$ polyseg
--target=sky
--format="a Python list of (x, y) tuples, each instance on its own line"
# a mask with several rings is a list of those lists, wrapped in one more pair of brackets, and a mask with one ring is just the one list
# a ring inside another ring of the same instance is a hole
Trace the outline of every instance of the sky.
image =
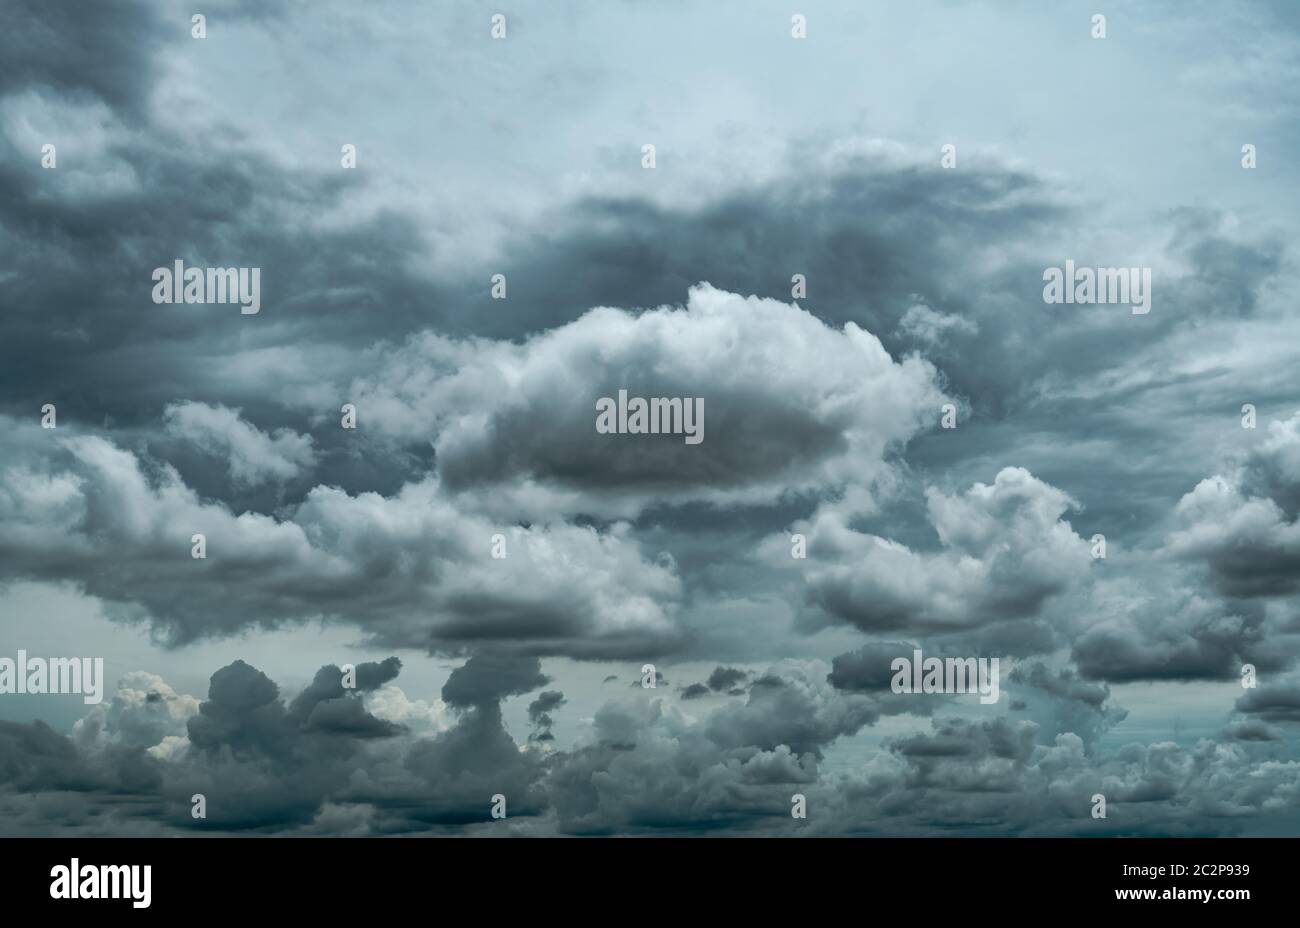
[[(14, 0), (0, 6), (0, 693), (0, 835), (601, 836), (1300, 835), (1300, 415), (1296, 253), (1300, 189), (1300, 9), (1292, 3), (785, 2), (206, 2), (203, 13), (169, 0), (83, 5)], [(619, 394), (699, 399), (704, 435), (602, 433), (596, 403)], [(1072, 266), (1149, 270), (1149, 306), (1044, 300), (1045, 271)], [(258, 269), (258, 312), (231, 302), (157, 302), (155, 272), (183, 267)], [(4, 687), (4, 661), (32, 657), (103, 659), (103, 701)], [(999, 694), (898, 691), (893, 661), (924, 656), (999, 663)]]

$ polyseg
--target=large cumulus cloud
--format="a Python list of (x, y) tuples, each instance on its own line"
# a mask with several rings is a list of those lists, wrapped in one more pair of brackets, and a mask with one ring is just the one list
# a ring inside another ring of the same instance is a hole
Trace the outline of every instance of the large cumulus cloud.
[(1300, 414), (1283, 421), (1269, 422), (1267, 439), (1249, 454), (1241, 467), (1227, 474), (1206, 478), (1179, 500), (1176, 511), (1179, 524), (1168, 540), (1168, 552), (1177, 558), (1206, 564), (1217, 587), (1227, 595), (1247, 597), (1287, 595), (1300, 589), (1300, 526), (1294, 506), (1300, 489)]
[[(943, 400), (932, 365), (914, 356), (895, 361), (875, 336), (851, 322), (833, 329), (796, 305), (729, 293), (702, 284), (690, 290), (684, 306), (637, 311), (596, 308), (576, 320), (516, 344), (508, 341), (460, 340), (425, 332), (388, 357), (382, 372), (357, 379), (348, 392), (371, 430), (433, 444), (438, 472), (448, 489), (470, 491), (482, 488), (497, 509), (503, 496), (519, 511), (576, 511), (604, 515), (633, 515), (648, 502), (765, 503), (790, 495), (872, 480), (885, 455), (937, 420)], [(608, 435), (595, 431), (597, 399), (617, 396), (620, 389), (635, 397), (698, 397), (703, 399), (703, 442), (687, 446), (680, 435)]]
[(768, 544), (770, 562), (804, 572), (810, 623), (842, 620), (871, 633), (901, 629), (939, 631), (968, 629), (1001, 621), (1035, 618), (1050, 598), (1071, 588), (1085, 576), (1091, 559), (1088, 545), (1062, 517), (1074, 504), (1069, 496), (1019, 468), (1001, 469), (992, 484), (978, 483), (954, 497), (932, 488), (926, 495), (929, 517), (941, 546), (936, 552), (917, 551), (899, 542), (852, 529), (834, 508), (823, 509), (807, 522), (793, 526), (808, 537), (807, 559), (791, 559), (788, 542), (778, 539)]

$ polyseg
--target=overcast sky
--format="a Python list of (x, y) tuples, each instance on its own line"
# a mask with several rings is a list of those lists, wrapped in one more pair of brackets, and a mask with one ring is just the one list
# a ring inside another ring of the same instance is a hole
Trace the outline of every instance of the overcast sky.
[[(786, 2), (207, 2), (201, 39), (190, 6), (163, 0), (88, 5), (9, 0), (0, 12), (0, 654), (104, 658), (105, 696), (0, 694), (0, 834), (1298, 834), (1300, 826), (1300, 331), (1295, 247), (1300, 202), (1300, 7), (1293, 3)], [(893, 692), (890, 662), (920, 647), (928, 655), (999, 659), (1001, 698)], [(595, 402), (618, 394), (703, 398), (705, 437), (598, 434)], [(1045, 304), (1042, 273), (1065, 264), (1151, 269), (1150, 312), (1112, 304)], [(153, 302), (155, 267), (260, 268), (261, 307)]]

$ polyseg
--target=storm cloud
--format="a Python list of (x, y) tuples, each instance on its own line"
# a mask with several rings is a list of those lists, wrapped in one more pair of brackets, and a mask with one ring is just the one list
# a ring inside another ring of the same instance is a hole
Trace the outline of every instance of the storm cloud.
[[(1052, 4), (996, 10), (977, 3), (818, 6), (808, 40), (791, 39), (787, 10), (609, 2), (567, 12), (525, 1), (498, 42), (478, 10), (411, 3), (210, 4), (205, 40), (171, 0), (67, 6), (18, 0), (0, 7), (0, 653), (106, 655), (105, 702), (91, 707), (46, 694), (0, 694), (0, 832), (30, 835), (938, 835), (1219, 835), (1300, 833), (1300, 431), (1297, 255), (1300, 23), (1289, 4), (1163, 4), (1111, 14), (1115, 38), (1088, 41), (1085, 14)], [(992, 705), (959, 693), (893, 693), (892, 659), (925, 655), (1001, 660), (1003, 695)], [(152, 301), (152, 270), (174, 264), (259, 269), (262, 307)], [(1043, 270), (1064, 265), (1150, 269), (1152, 307), (1043, 301)], [(699, 400), (704, 439), (598, 431), (597, 402), (620, 395)], [(1107, 795), (1109, 818), (1090, 816), (1096, 792)]]

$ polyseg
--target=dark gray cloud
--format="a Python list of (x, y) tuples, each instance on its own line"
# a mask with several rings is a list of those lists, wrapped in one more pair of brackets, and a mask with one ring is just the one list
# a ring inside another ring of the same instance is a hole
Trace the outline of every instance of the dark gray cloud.
[(128, 0), (112, 6), (96, 5), (82, 9), (54, 7), (36, 0), (16, 0), (0, 9), (0, 53), (7, 65), (0, 79), (0, 97), (32, 86), (45, 87), (59, 94), (101, 101), (126, 117), (140, 118), (157, 75), (150, 49), (165, 38), (165, 27), (154, 5), (142, 0)]
[(1265, 742), (1282, 740), (1283, 734), (1279, 729), (1260, 720), (1253, 719), (1251, 720), (1239, 720), (1231, 723), (1225, 728), (1224, 736), (1232, 740)]
[(1271, 670), (1286, 666), (1295, 657), (1289, 649), (1281, 651), (1269, 645), (1265, 615), (1258, 607), (1248, 603), (1231, 603), (1167, 589), (1165, 595), (1138, 602), (1118, 616), (1107, 618), (1090, 627), (1073, 645), (1070, 652), (1084, 678), (1109, 681), (1223, 679), (1239, 678), (1242, 663), (1256, 663)]
[(735, 689), (737, 685), (748, 677), (748, 673), (738, 668), (718, 666), (710, 674), (706, 682), (710, 689), (717, 692)]
[(829, 682), (838, 689), (867, 692), (888, 692), (895, 673), (890, 666), (894, 658), (907, 657), (910, 662), (915, 645), (910, 643), (878, 641), (869, 643), (856, 651), (835, 657), (832, 662), (832, 670), (828, 678)]
[(1254, 688), (1246, 690), (1236, 702), (1236, 711), (1255, 718), (1251, 721), (1276, 722), (1300, 722), (1300, 678), (1293, 676), (1284, 678), (1262, 681)]
[(465, 664), (453, 671), (442, 691), (442, 698), (448, 705), (458, 708), (474, 708), (497, 703), (506, 696), (523, 694), (550, 683), (550, 678), (541, 673), (539, 661), (535, 658), (523, 658), (487, 652), (473, 655)]
[(375, 689), (397, 677), (402, 666), (400, 658), (391, 657), (382, 662), (364, 662), (351, 669), (353, 679), (350, 686), (345, 686), (345, 673), (343, 669), (332, 665), (322, 667), (316, 674), (311, 684), (294, 698), (289, 707), (289, 715), (300, 721), (310, 719), (316, 709), (326, 702), (341, 699), (351, 693), (364, 693)]
[(529, 737), (531, 741), (555, 741), (554, 736), (551, 729), (554, 723), (552, 713), (567, 702), (563, 693), (556, 690), (550, 690), (542, 693), (528, 705), (528, 716), (535, 730)]
[(157, 790), (161, 784), (160, 769), (137, 748), (115, 748), (92, 759), (79, 754), (72, 740), (39, 721), (29, 724), (0, 721), (0, 743), (4, 748), (4, 763), (0, 770), (0, 780), (7, 788), (22, 793), (66, 790), (76, 792), (115, 791), (147, 793)]
[(749, 673), (741, 669), (719, 665), (712, 670), (705, 682), (693, 683), (681, 689), (681, 698), (686, 700), (697, 699), (712, 693), (724, 693), (734, 696), (744, 695), (745, 689), (741, 684), (748, 680)]

